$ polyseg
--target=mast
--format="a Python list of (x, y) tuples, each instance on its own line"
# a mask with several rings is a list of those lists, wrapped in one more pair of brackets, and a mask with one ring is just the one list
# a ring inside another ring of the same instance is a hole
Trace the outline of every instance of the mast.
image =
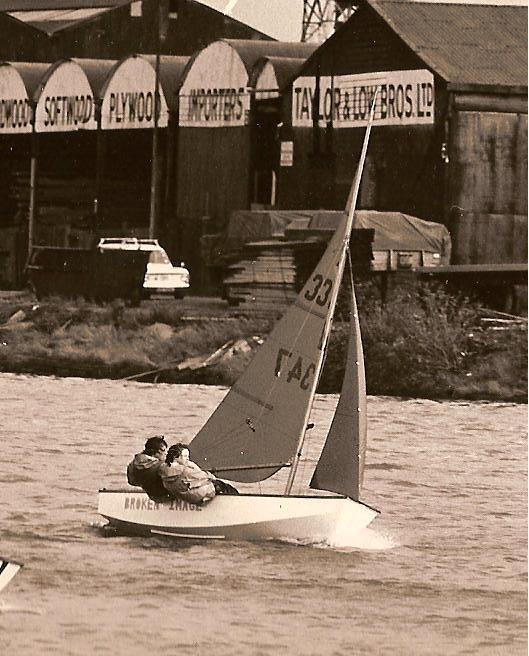
[(356, 173), (346, 205), (347, 220), (344, 231), (336, 279), (336, 283), (332, 291), (330, 306), (331, 310), (326, 321), (322, 338), (322, 346), (318, 363), (317, 373), (314, 377), (310, 398), (298, 444), (285, 489), (285, 495), (290, 495), (301, 456), (306, 434), (306, 430), (321, 373), (326, 352), (339, 290), (345, 265), (346, 254), (354, 222), (354, 214), (356, 206), (372, 126), (378, 89), (374, 94), (359, 161)]

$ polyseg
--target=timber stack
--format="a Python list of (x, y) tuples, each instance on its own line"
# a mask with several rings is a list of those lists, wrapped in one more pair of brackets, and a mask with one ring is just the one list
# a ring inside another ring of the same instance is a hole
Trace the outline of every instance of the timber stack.
[(324, 249), (326, 243), (319, 241), (270, 241), (250, 242), (246, 244), (241, 259), (227, 267), (227, 272), (224, 278), (224, 295), (230, 305), (238, 305), (245, 311), (272, 313), (282, 313), (286, 307), (292, 303)]

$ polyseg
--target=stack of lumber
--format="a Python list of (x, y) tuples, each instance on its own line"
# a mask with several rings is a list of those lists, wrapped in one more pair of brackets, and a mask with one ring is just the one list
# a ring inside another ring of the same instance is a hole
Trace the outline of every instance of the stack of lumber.
[[(80, 220), (92, 211), (94, 194), (94, 181), (87, 178), (65, 178), (52, 175), (41, 174), (38, 178), (37, 185), (37, 201), (39, 208), (39, 217), (44, 221), (52, 221), (56, 216), (68, 221)], [(27, 171), (15, 171), (12, 175), (12, 182), (10, 188), (10, 196), (16, 205), (18, 210), (25, 214), (29, 205), (30, 193), (30, 180)]]
[[(86, 224), (93, 216), (96, 193), (95, 177), (87, 177), (52, 174), (42, 171), (37, 178), (37, 193), (38, 221), (42, 224), (67, 224), (71, 226)], [(141, 189), (135, 180), (119, 180), (106, 178), (99, 193), (100, 217), (107, 224), (120, 224), (125, 220), (132, 225), (145, 223), (149, 207), (149, 188)], [(11, 200), (16, 206), (20, 217), (25, 217), (28, 211), (30, 195), (30, 179), (27, 171), (13, 171), (9, 195)]]
[(243, 259), (229, 266), (223, 282), (225, 296), (230, 304), (239, 304), (242, 310), (251, 310), (281, 312), (294, 300), (323, 251), (324, 245), (318, 242), (288, 241), (264, 241), (247, 244), (243, 252)]

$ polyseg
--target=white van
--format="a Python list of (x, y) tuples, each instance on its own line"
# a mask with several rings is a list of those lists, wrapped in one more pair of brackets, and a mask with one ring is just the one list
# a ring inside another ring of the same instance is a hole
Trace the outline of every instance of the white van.
[(98, 244), (99, 250), (142, 250), (151, 252), (147, 266), (143, 287), (143, 298), (149, 298), (151, 294), (169, 293), (178, 299), (183, 298), (190, 285), (190, 274), (183, 262), (178, 266), (173, 266), (166, 252), (160, 245), (157, 239), (140, 239), (127, 237), (125, 238), (101, 238)]

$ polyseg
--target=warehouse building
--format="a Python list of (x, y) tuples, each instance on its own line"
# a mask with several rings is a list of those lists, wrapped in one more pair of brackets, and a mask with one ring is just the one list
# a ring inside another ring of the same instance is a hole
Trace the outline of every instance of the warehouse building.
[[(183, 67), (179, 54), (187, 62), (189, 55), (219, 37), (271, 40), (268, 36), (194, 0), (174, 0), (170, 2), (118, 0), (44, 0), (37, 10), (31, 0), (0, 0), (0, 30), (4, 38), (0, 42), (0, 62), (0, 285), (19, 285), (28, 247), (28, 224), (32, 223), (34, 242), (54, 245), (83, 245), (87, 230), (97, 227), (103, 234), (109, 226), (146, 235), (149, 228), (151, 193), (151, 173), (153, 130), (154, 56), (146, 56), (149, 66), (132, 53), (162, 53), (161, 76), (162, 86), (172, 89), (169, 103), (176, 111), (174, 123), (162, 116), (159, 126), (159, 173), (156, 181), (160, 230), (171, 217), (175, 200), (174, 169), (178, 102), (174, 95)], [(64, 78), (59, 94), (41, 97), (51, 120), (33, 125), (39, 86), (53, 66), (61, 71), (75, 70), (82, 76), (87, 74), (92, 91), (84, 95), (87, 118), (84, 124), (73, 118), (80, 110), (75, 76), (71, 84)], [(176, 59), (180, 59), (178, 71), (165, 72)], [(105, 111), (105, 98), (99, 95), (100, 90), (114, 104)], [(26, 80), (16, 70), (24, 67)], [(119, 68), (108, 78), (114, 65)], [(116, 83), (121, 88), (108, 91)]]
[(175, 227), (181, 239), (182, 254), (196, 280), (204, 275), (203, 263), (198, 246), (202, 235), (220, 231), (226, 224), (232, 210), (247, 209), (256, 201), (271, 194), (273, 162), (269, 145), (275, 138), (275, 133), (280, 117), (279, 109), (267, 119), (257, 111), (252, 77), (254, 68), (263, 57), (277, 57), (297, 60), (298, 68), (317, 47), (313, 44), (226, 39), (214, 41), (192, 57), (184, 73), (179, 93), (179, 114)]
[(285, 209), (316, 208), (341, 209), (344, 205), (358, 157), (374, 88), (379, 88), (374, 125), (359, 201), (359, 208), (400, 211), (449, 226), (454, 244), (453, 263), (527, 262), (527, 8), (520, 6), (428, 3), (397, 0), (363, 0), (351, 18), (309, 58), (293, 83), (284, 106), (284, 125), (280, 134), (282, 158), (277, 194), (278, 206)]

